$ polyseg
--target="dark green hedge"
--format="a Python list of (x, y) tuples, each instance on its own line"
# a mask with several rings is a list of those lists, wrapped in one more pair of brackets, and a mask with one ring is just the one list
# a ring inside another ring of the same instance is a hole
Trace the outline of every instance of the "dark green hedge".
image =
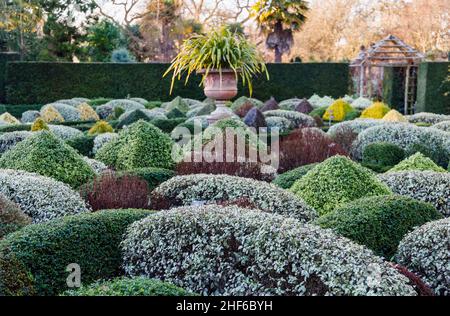
[(450, 62), (426, 62), (419, 65), (417, 99), (416, 112), (429, 112), (441, 114), (450, 114), (450, 84), (443, 83), (449, 74)]
[[(8, 102), (13, 104), (34, 103), (46, 103), (61, 99), (76, 97), (94, 98), (98, 97), (123, 98), (128, 96), (135, 97), (142, 97), (148, 100), (155, 100), (168, 101), (179, 95), (186, 98), (205, 99), (202, 89), (198, 86), (200, 81), (199, 76), (193, 76), (186, 87), (183, 82), (177, 82), (172, 96), (169, 95), (170, 77), (162, 78), (163, 73), (168, 68), (169, 64), (153, 63), (118, 64), (112, 63), (61, 63), (15, 62), (7, 64), (7, 78), (6, 93)], [(294, 64), (269, 64), (270, 81), (266, 81), (265, 77), (261, 76), (254, 81), (254, 97), (265, 100), (273, 96), (280, 100), (295, 97), (309, 97), (314, 93), (335, 97), (344, 96), (348, 92), (349, 72), (347, 63), (296, 63)], [(248, 95), (248, 88), (241, 89), (239, 95)]]
[(30, 105), (26, 104), (18, 105), (4, 104), (0, 104), (0, 114), (7, 112), (14, 116), (15, 117), (20, 120), (22, 116), (23, 112), (25, 112), (29, 110), (35, 110), (39, 111), (41, 109), (42, 105), (38, 104), (32, 104)]
[(5, 88), (4, 86), (6, 78), (6, 65), (8, 62), (15, 61), (19, 60), (20, 56), (19, 54), (15, 53), (4, 52), (0, 52), (0, 103), (5, 101)]
[(151, 214), (151, 211), (137, 210), (106, 210), (99, 212), (65, 217), (40, 224), (30, 225), (17, 232), (8, 235), (4, 240), (0, 241), (0, 295), (56, 295), (67, 289), (66, 280), (69, 274), (66, 270), (67, 264), (78, 263), (81, 269), (81, 281), (85, 286), (99, 279), (121, 275), (121, 256), (119, 245), (128, 225)]
[(383, 101), (387, 104), (392, 108), (404, 114), (404, 101), (405, 93), (404, 95), (405, 81), (404, 76), (405, 72), (405, 68), (399, 67), (384, 67), (383, 92)]

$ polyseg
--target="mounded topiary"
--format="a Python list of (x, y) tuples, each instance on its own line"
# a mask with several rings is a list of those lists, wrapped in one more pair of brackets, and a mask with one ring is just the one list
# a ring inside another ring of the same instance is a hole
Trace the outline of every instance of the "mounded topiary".
[(287, 119), (291, 122), (291, 128), (296, 128), (315, 127), (316, 123), (314, 119), (310, 116), (299, 112), (294, 111), (278, 110), (275, 110), (271, 111), (267, 111), (263, 113), (266, 118), (271, 117), (279, 117)]
[(257, 296), (268, 295), (416, 295), (414, 289), (408, 285), (408, 280), (387, 263), (367, 249), (331, 232), (312, 225), (304, 224), (293, 218), (235, 207), (205, 206), (201, 207), (184, 207), (161, 212), (134, 223), (129, 228), (122, 244), (125, 271), (129, 275), (163, 279), (191, 291), (205, 295)]
[(423, 154), (419, 152), (402, 161), (389, 170), (389, 172), (393, 172), (413, 170), (422, 171), (447, 172), (445, 169), (437, 165), (429, 158), (423, 155)]
[(394, 193), (405, 196), (408, 196), (421, 201), (427, 202), (431, 204), (446, 217), (450, 216), (450, 200), (449, 196), (450, 180), (450, 173), (444, 173), (428, 171), (401, 171), (399, 172), (390, 172), (378, 175), (378, 178), (388, 186)]
[(97, 135), (105, 133), (113, 133), (114, 131), (114, 130), (110, 124), (108, 122), (104, 121), (98, 121), (89, 129), (88, 134), (91, 135)]
[[(95, 213), (71, 216), (51, 221), (51, 222), (28, 226), (17, 232), (10, 234), (0, 244), (0, 295), (56, 295), (68, 289), (66, 282), (68, 275), (66, 269), (69, 264), (75, 263), (79, 265), (81, 270), (81, 280), (83, 284), (89, 284), (99, 279), (114, 277), (121, 274), (121, 257), (119, 244), (128, 225), (151, 214), (151, 211), (133, 210), (106, 210)], [(18, 275), (17, 271), (23, 272)]]
[(0, 115), (0, 121), (5, 123), (7, 124), (11, 124), (15, 125), (17, 124), (21, 124), (21, 122), (16, 118), (9, 113), (7, 112), (6, 112)]
[(254, 107), (260, 108), (263, 107), (264, 103), (259, 100), (253, 98), (245, 97), (247, 96), (242, 96), (237, 99), (232, 103), (231, 108), (233, 111), (237, 111), (238, 109), (246, 104), (250, 104)]
[(326, 121), (332, 120), (337, 122), (342, 121), (344, 120), (347, 114), (348, 113), (353, 110), (353, 109), (350, 104), (346, 102), (342, 99), (338, 99), (331, 105), (327, 108), (322, 118)]
[(82, 135), (80, 136), (66, 141), (66, 142), (69, 146), (75, 149), (80, 155), (84, 156), (91, 157), (93, 149), (95, 136), (91, 135)]
[(40, 111), (41, 117), (45, 122), (49, 123), (64, 122), (64, 117), (59, 113), (55, 107), (51, 105), (47, 105)]
[(182, 118), (186, 117), (185, 113), (180, 110), (177, 108), (173, 108), (173, 109), (168, 112), (167, 111), (166, 117), (169, 119)]
[(142, 111), (144, 110), (137, 109), (125, 114), (122, 114), (119, 118), (119, 122), (117, 126), (117, 128), (121, 129), (125, 126), (128, 126), (140, 120), (149, 121), (151, 120), (149, 116)]
[(404, 122), (404, 123), (408, 122), (407, 118), (406, 118), (400, 113), (396, 110), (392, 109), (394, 110), (390, 110), (382, 119), (383, 121), (392, 122)]
[(163, 183), (152, 192), (151, 203), (152, 208), (161, 209), (166, 209), (178, 206), (186, 206), (190, 205), (196, 201), (200, 201), (207, 204), (241, 199), (243, 198), (247, 199), (259, 209), (266, 212), (278, 213), (282, 215), (293, 217), (303, 222), (310, 221), (316, 217), (316, 212), (299, 198), (287, 191), (281, 189), (272, 184), (247, 178), (242, 178), (234, 176), (220, 175), (194, 174), (196, 175), (179, 176), (174, 177)]
[(362, 165), (373, 170), (377, 172), (386, 172), (401, 161), (405, 156), (404, 150), (397, 145), (385, 142), (378, 143), (374, 143), (367, 146), (364, 150), (362, 158)]
[(305, 175), (317, 165), (317, 163), (313, 163), (311, 164), (305, 165), (291, 170), (281, 174), (276, 177), (272, 182), (274, 184), (284, 189), (288, 189), (291, 188), (294, 183)]
[(190, 110), (189, 103), (179, 96), (178, 96), (170, 102), (163, 104), (163, 107), (165, 107), (166, 111), (169, 112), (174, 109), (176, 108), (182, 112), (185, 113), (189, 111)]
[(306, 203), (318, 211), (319, 215), (323, 215), (331, 211), (340, 205), (363, 197), (374, 196), (387, 195), (392, 193), (389, 188), (378, 180), (370, 171), (347, 158), (343, 156), (334, 156), (316, 166), (303, 177), (294, 183), (290, 190), (298, 196), (304, 199)]
[(434, 290), (437, 295), (450, 295), (449, 237), (450, 227), (450, 218), (446, 218), (438, 221), (434, 221), (417, 228), (403, 239), (400, 244), (395, 258), (397, 262), (405, 266), (413, 272), (421, 276), (430, 287)]
[(76, 107), (79, 113), (80, 120), (85, 121), (96, 121), (100, 120), (100, 118), (93, 108), (88, 104), (87, 103), (84, 103), (80, 104)]
[(39, 118), (36, 119), (31, 126), (31, 131), (34, 132), (44, 130), (49, 130), (49, 126), (47, 124), (43, 119), (39, 117)]
[(80, 119), (80, 114), (76, 107), (67, 104), (61, 103), (50, 103), (52, 104), (45, 105), (41, 110), (41, 116), (44, 116), (43, 112), (45, 111), (47, 107), (51, 107), (49, 108), (54, 109), (64, 118), (64, 121), (79, 121)]
[(98, 150), (96, 154), (96, 159), (103, 162), (109, 166), (114, 167), (118, 170), (127, 170), (139, 168), (152, 167), (171, 169), (174, 165), (172, 157), (172, 152), (173, 142), (169, 136), (165, 134), (159, 129), (150, 123), (140, 120), (127, 128), (119, 132), (118, 137), (111, 140)]
[(270, 99), (266, 101), (262, 107), (260, 109), (261, 112), (265, 112), (271, 110), (276, 110), (280, 108), (278, 103), (274, 97), (271, 97)]
[(28, 131), (16, 131), (14, 132), (7, 132), (0, 135), (0, 155), (14, 147), (17, 144), (27, 138), (33, 135), (32, 134), (32, 133)]
[(18, 204), (21, 210), (32, 219), (33, 223), (38, 223), (64, 216), (77, 214), (90, 211), (78, 193), (72, 190), (68, 185), (50, 178), (31, 173), (20, 171), (4, 169), (0, 169), (0, 192), (10, 200)]
[(37, 173), (41, 175), (50, 177), (76, 187), (86, 182), (94, 176), (94, 172), (92, 169), (75, 150), (48, 131), (42, 131), (29, 137), (2, 155), (0, 159), (0, 168), (20, 170)]
[(11, 201), (2, 194), (0, 194), (0, 240), (10, 233), (18, 230), (30, 224), (31, 224), (31, 219), (25, 214), (21, 211), (19, 206), (15, 203)]
[(79, 289), (67, 291), (62, 294), (65, 296), (192, 296), (193, 294), (185, 290), (170, 283), (161, 281), (156, 279), (151, 279), (144, 277), (129, 278), (123, 277), (96, 282), (95, 283), (85, 286), (80, 287)]
[(385, 104), (381, 102), (375, 102), (370, 106), (363, 111), (360, 118), (377, 119), (382, 119), (391, 109)]
[(390, 259), (395, 253), (400, 242), (405, 235), (416, 227), (424, 224), (430, 221), (441, 219), (442, 215), (430, 204), (418, 201), (409, 197), (405, 197), (394, 195), (363, 198), (343, 205), (328, 213), (316, 220), (315, 223), (324, 228), (331, 228), (337, 233), (371, 249), (378, 255)]

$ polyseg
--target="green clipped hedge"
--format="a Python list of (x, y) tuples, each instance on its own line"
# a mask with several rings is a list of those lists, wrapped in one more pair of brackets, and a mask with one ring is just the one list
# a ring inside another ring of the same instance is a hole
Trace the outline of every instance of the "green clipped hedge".
[(66, 141), (66, 145), (67, 144), (76, 150), (79, 154), (84, 156), (91, 157), (92, 155), (92, 151), (93, 149), (95, 136), (87, 135), (82, 135), (80, 136)]
[(20, 170), (36, 173), (45, 176), (50, 177), (62, 182), (66, 183), (75, 188), (93, 178), (95, 174), (92, 169), (75, 150), (58, 138), (52, 133), (48, 131), (42, 131), (33, 135), (22, 141), (1, 156), (0, 161), (0, 168)]
[(447, 77), (449, 73), (450, 62), (426, 62), (419, 65), (418, 76), (417, 99), (416, 112), (428, 112), (442, 114), (450, 114), (450, 84), (444, 84), (444, 81)]
[(150, 279), (145, 277), (127, 278), (124, 277), (106, 281), (100, 281), (87, 286), (84, 286), (76, 290), (67, 291), (62, 295), (69, 296), (192, 296), (193, 294), (183, 289), (172, 284), (155, 279)]
[(291, 188), (294, 183), (305, 175), (317, 165), (319, 163), (314, 163), (306, 165), (291, 170), (281, 174), (276, 177), (272, 182), (274, 184), (284, 189), (288, 189)]
[(404, 114), (404, 101), (405, 93), (404, 95), (405, 83), (405, 67), (384, 67), (383, 90), (383, 103), (390, 105), (391, 108), (396, 110)]
[[(48, 103), (56, 100), (77, 97), (96, 98), (100, 97), (117, 98), (123, 98), (128, 95), (141, 97), (150, 100), (170, 101), (175, 95), (200, 100), (204, 99), (203, 89), (199, 87), (200, 76), (193, 76), (186, 87), (183, 80), (176, 82), (172, 97), (169, 95), (171, 77), (162, 78), (163, 73), (167, 70), (170, 64), (158, 63), (71, 63), (37, 62), (15, 62), (7, 64), (6, 93), (6, 100), (12, 104), (33, 103)], [(347, 63), (298, 63), (296, 64), (267, 64), (270, 77), (270, 81), (266, 80), (265, 76), (260, 76), (254, 80), (254, 97), (261, 100), (266, 100), (273, 96), (280, 100), (296, 97), (309, 97), (315, 93), (335, 97), (343, 96), (348, 92), (349, 68)], [(240, 87), (239, 95), (248, 95), (248, 89)], [(339, 80), (330, 80), (330, 78), (339, 78)]]
[(20, 55), (17, 53), (4, 52), (0, 52), (0, 103), (5, 101), (5, 96), (5, 87), (4, 87), (6, 79), (6, 66), (8, 62), (16, 61), (20, 59)]
[(17, 232), (8, 235), (4, 240), (0, 241), (0, 295), (56, 295), (67, 289), (66, 280), (69, 274), (66, 270), (67, 265), (74, 263), (79, 264), (82, 272), (82, 284), (89, 284), (101, 278), (108, 278), (120, 275), (122, 262), (119, 244), (128, 225), (149, 215), (152, 211), (134, 210), (106, 210), (98, 212), (66, 217), (41, 224), (30, 225)]
[(7, 112), (9, 113), (15, 117), (19, 120), (21, 119), (22, 115), (22, 113), (30, 110), (34, 110), (38, 111), (41, 109), (42, 105), (38, 104), (24, 104), (18, 105), (4, 104), (0, 104), (0, 114)]
[(383, 142), (379, 142), (368, 145), (364, 150), (362, 160), (362, 165), (375, 171), (382, 173), (387, 171), (400, 162), (404, 159), (405, 155), (405, 151), (397, 145), (391, 143)]
[(328, 213), (342, 204), (364, 197), (386, 195), (392, 194), (392, 192), (386, 185), (379, 181), (372, 172), (358, 164), (343, 156), (334, 156), (317, 165), (303, 177), (296, 181), (290, 190), (305, 201), (308, 205), (314, 208), (321, 216)]
[(395, 195), (364, 198), (354, 201), (339, 207), (333, 211), (317, 219), (315, 223), (319, 225), (323, 228), (331, 228), (339, 234), (368, 247), (374, 251), (377, 255), (383, 256), (388, 259), (394, 255), (400, 242), (405, 235), (416, 227), (431, 221), (440, 219), (443, 216), (430, 204), (407, 197)]
[(168, 180), (176, 175), (175, 171), (161, 168), (153, 168), (139, 168), (126, 171), (119, 171), (117, 176), (129, 175), (138, 177), (146, 181), (148, 185), (150, 190), (152, 190), (158, 186), (162, 183)]

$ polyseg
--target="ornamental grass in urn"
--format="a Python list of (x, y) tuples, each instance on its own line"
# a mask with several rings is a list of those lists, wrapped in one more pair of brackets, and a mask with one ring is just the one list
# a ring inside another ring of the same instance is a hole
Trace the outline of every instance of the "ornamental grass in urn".
[(206, 96), (216, 101), (216, 110), (211, 115), (209, 120), (214, 121), (235, 115), (225, 106), (225, 102), (235, 97), (238, 92), (237, 83), (240, 76), (243, 86), (247, 85), (251, 96), (253, 89), (251, 80), (253, 76), (263, 73), (269, 78), (268, 72), (262, 56), (258, 51), (255, 45), (251, 44), (243, 35), (232, 31), (226, 27), (219, 28), (221, 29), (211, 31), (209, 34), (192, 36), (184, 42), (179, 53), (173, 60), (171, 65), (164, 75), (165, 76), (173, 71), (171, 87), (171, 93), (172, 93), (175, 80), (181, 80), (182, 76), (186, 75), (185, 83), (187, 83), (190, 77), (194, 73), (202, 74), (202, 79), (201, 83), (204, 87), (204, 91)]

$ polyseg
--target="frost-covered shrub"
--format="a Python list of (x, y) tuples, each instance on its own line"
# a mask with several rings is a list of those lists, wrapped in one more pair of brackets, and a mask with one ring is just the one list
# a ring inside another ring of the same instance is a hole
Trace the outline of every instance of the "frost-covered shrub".
[(137, 97), (132, 97), (134, 98), (130, 98), (129, 100), (137, 102), (143, 104), (144, 106), (149, 102), (146, 99)]
[(6, 112), (0, 115), (0, 122), (2, 122), (6, 124), (14, 124), (12, 125), (20, 124), (20, 121), (10, 114), (11, 113)]
[(450, 121), (450, 115), (445, 115), (432, 113), (423, 112), (410, 115), (406, 116), (406, 117), (410, 123), (418, 123), (435, 124), (446, 121)]
[(69, 289), (67, 282), (68, 273), (65, 271), (70, 263), (77, 263), (81, 270), (81, 281), (84, 286), (100, 279), (108, 279), (121, 275), (121, 256), (119, 244), (128, 225), (151, 214), (151, 211), (129, 210), (106, 210), (92, 214), (81, 214), (74, 216), (69, 216), (36, 225), (30, 225), (15, 233), (8, 235), (0, 244), (0, 295), (28, 295), (53, 296)]
[(316, 220), (315, 223), (324, 228), (331, 228), (339, 235), (350, 239), (373, 250), (377, 255), (382, 256), (389, 260), (394, 255), (401, 240), (405, 235), (416, 227), (424, 224), (430, 221), (441, 219), (442, 215), (430, 204), (406, 197), (394, 195), (363, 198), (343, 205)]
[(66, 296), (141, 296), (192, 296), (193, 294), (185, 290), (170, 283), (161, 281), (156, 279), (151, 279), (144, 277), (129, 278), (123, 277), (110, 280), (104, 281), (99, 281), (89, 285), (81, 287), (75, 290), (66, 291), (63, 295)]
[(24, 123), (33, 123), (36, 119), (40, 117), (40, 112), (36, 110), (29, 110), (22, 113), (21, 122)]
[(88, 158), (89, 157), (83, 157), (83, 159), (93, 170), (96, 174), (100, 174), (105, 171), (108, 170), (108, 167), (103, 163), (97, 160)]
[(319, 164), (300, 179), (294, 183), (290, 190), (307, 203), (318, 211), (319, 215), (323, 215), (331, 211), (340, 205), (363, 197), (385, 195), (392, 194), (388, 187), (377, 179), (369, 170), (343, 156), (334, 156)]
[(279, 109), (286, 110), (294, 111), (295, 110), (295, 106), (301, 102), (305, 99), (293, 98), (291, 99), (284, 100), (277, 104), (277, 107), (278, 105)]
[(287, 119), (282, 117), (273, 116), (271, 117), (267, 117), (265, 118), (268, 129), (268, 131), (276, 130), (280, 133), (285, 133), (292, 129), (291, 126), (291, 121)]
[(237, 99), (232, 103), (231, 108), (234, 111), (238, 110), (238, 109), (246, 104), (250, 104), (254, 107), (260, 108), (265, 104), (261, 101), (253, 98), (245, 97), (247, 96), (242, 96)]
[(327, 107), (331, 106), (334, 102), (335, 100), (332, 98), (328, 96), (321, 97), (317, 95), (313, 95), (308, 101), (314, 108)]
[(389, 172), (393, 172), (413, 170), (422, 171), (447, 172), (444, 168), (440, 167), (434, 163), (431, 159), (418, 152), (402, 161), (389, 170)]
[(8, 132), (1, 135), (0, 136), (0, 155), (4, 153), (15, 146), (17, 144), (27, 138), (34, 134), (30, 133), (32, 132), (24, 131), (18, 131), (14, 132)]
[(75, 128), (67, 126), (59, 125), (48, 125), (50, 131), (59, 138), (66, 141), (69, 140), (79, 137), (83, 135), (83, 132)]
[(346, 118), (347, 114), (353, 110), (353, 109), (350, 104), (341, 99), (337, 99), (333, 104), (328, 107), (323, 116), (323, 120), (327, 121), (332, 120), (330, 121), (335, 121), (337, 122), (342, 121)]
[(374, 119), (382, 119), (390, 110), (389, 106), (381, 102), (375, 102), (370, 106), (363, 111), (361, 115), (361, 118)]
[(130, 111), (124, 113), (118, 118), (119, 122), (117, 126), (117, 128), (122, 128), (126, 126), (130, 125), (140, 120), (150, 121), (154, 119), (167, 119), (166, 115), (158, 111), (149, 110), (145, 109), (140, 109), (136, 110)]
[(93, 153), (94, 154), (104, 145), (110, 141), (118, 137), (118, 134), (116, 133), (106, 132), (108, 133), (103, 133), (96, 136), (94, 140)]
[(235, 207), (204, 206), (202, 207), (185, 207), (161, 212), (134, 223), (129, 228), (121, 245), (124, 259), (124, 270), (129, 275), (156, 278), (171, 282), (188, 290), (205, 295), (257, 296), (270, 295), (416, 295), (414, 289), (408, 285), (408, 280), (380, 258), (373, 255), (371, 251), (331, 232), (312, 225), (304, 224), (292, 218)]
[(64, 118), (57, 110), (53, 105), (46, 105), (41, 109), (40, 114), (41, 118), (46, 122), (49, 123), (64, 122)]
[(293, 194), (268, 183), (251, 179), (225, 175), (216, 175), (196, 174), (198, 175), (178, 176), (173, 178), (163, 183), (152, 192), (151, 205), (152, 209), (157, 204), (163, 205), (166, 202), (165, 208), (190, 205), (198, 201), (203, 201), (206, 203), (213, 203), (219, 201), (236, 200), (242, 198), (246, 198), (262, 211), (276, 213), (296, 218), (304, 222), (310, 221), (316, 217), (316, 212)]
[(111, 62), (116, 63), (132, 63), (136, 61), (135, 58), (129, 50), (125, 48), (120, 48), (113, 50), (111, 54)]
[(400, 172), (386, 173), (377, 176), (383, 182), (395, 193), (401, 195), (408, 196), (421, 201), (428, 202), (431, 204), (446, 217), (450, 217), (450, 197), (449, 193), (450, 183), (450, 173), (443, 173), (427, 171), (404, 171)]
[(348, 131), (358, 134), (367, 129), (372, 127), (381, 125), (386, 124), (390, 124), (380, 120), (370, 119), (355, 119), (357, 120), (346, 121), (335, 124), (331, 126), (327, 132), (332, 138), (338, 137), (339, 135)]
[(191, 108), (198, 106), (203, 105), (205, 104), (201, 101), (193, 99), (187, 98), (182, 99), (187, 103), (190, 108)]
[(168, 112), (176, 108), (177, 109), (184, 113), (188, 112), (190, 109), (189, 103), (185, 100), (179, 96), (178, 96), (172, 100), (172, 101), (164, 103), (160, 106), (163, 108)]
[(363, 110), (367, 108), (373, 104), (373, 103), (370, 99), (362, 97), (360, 97), (356, 99), (351, 103), (352, 107), (361, 110)]
[(0, 240), (8, 234), (18, 230), (25, 226), (31, 224), (31, 218), (25, 215), (17, 204), (11, 201), (2, 194), (0, 192)]
[(79, 121), (80, 119), (80, 114), (76, 107), (61, 103), (53, 103), (51, 104), (45, 105), (41, 110), (41, 116), (44, 116), (45, 110), (49, 107), (56, 109), (56, 110), (64, 119), (64, 121)]
[(275, 110), (271, 111), (267, 111), (263, 113), (266, 118), (271, 117), (279, 117), (287, 119), (291, 122), (291, 127), (293, 128), (308, 127), (315, 127), (316, 123), (314, 119), (310, 116), (299, 112), (293, 111), (278, 110)]
[(172, 152), (173, 142), (169, 136), (165, 134), (159, 129), (153, 125), (141, 120), (120, 131), (117, 137), (108, 142), (97, 151), (95, 158), (109, 166), (114, 167), (118, 170), (127, 170), (146, 167), (154, 167), (170, 169), (174, 164), (172, 157)]
[(14, 170), (0, 169), (0, 193), (4, 194), (10, 200), (18, 204), (23, 212), (32, 218), (33, 223), (43, 222), (63, 216), (76, 214), (89, 211), (85, 203), (78, 193), (72, 190), (68, 185), (50, 178), (27, 172)]
[(114, 100), (110, 101), (103, 105), (97, 107), (96, 110), (97, 114), (99, 115), (101, 119), (104, 119), (113, 113), (115, 109), (120, 107), (121, 108), (126, 112), (135, 110), (140, 109), (145, 109), (144, 105), (138, 102), (127, 99), (117, 99), (119, 100)]
[(353, 144), (352, 153), (353, 157), (359, 160), (362, 158), (362, 154), (365, 148), (372, 143), (385, 142), (391, 143), (396, 145), (408, 152), (414, 145), (422, 145), (434, 151), (442, 151), (445, 153), (450, 154), (450, 144), (448, 141), (448, 133), (433, 128), (419, 127), (406, 123), (396, 123), (394, 124), (385, 124), (369, 128), (361, 132)]
[(0, 168), (20, 170), (37, 173), (41, 175), (50, 177), (76, 187), (84, 183), (94, 176), (94, 172), (92, 169), (75, 150), (56, 137), (50, 132), (46, 131), (38, 132), (19, 143), (0, 157)]
[(448, 132), (450, 132), (450, 120), (446, 121), (445, 121), (432, 125), (432, 128), (438, 129)]
[(352, 96), (346, 95), (342, 98), (345, 102), (346, 102), (350, 104), (352, 104), (355, 100)]
[(396, 261), (421, 276), (432, 289), (439, 295), (450, 295), (450, 279), (449, 248), (450, 218), (440, 220), (428, 223), (422, 226), (405, 236), (399, 245), (396, 257)]

